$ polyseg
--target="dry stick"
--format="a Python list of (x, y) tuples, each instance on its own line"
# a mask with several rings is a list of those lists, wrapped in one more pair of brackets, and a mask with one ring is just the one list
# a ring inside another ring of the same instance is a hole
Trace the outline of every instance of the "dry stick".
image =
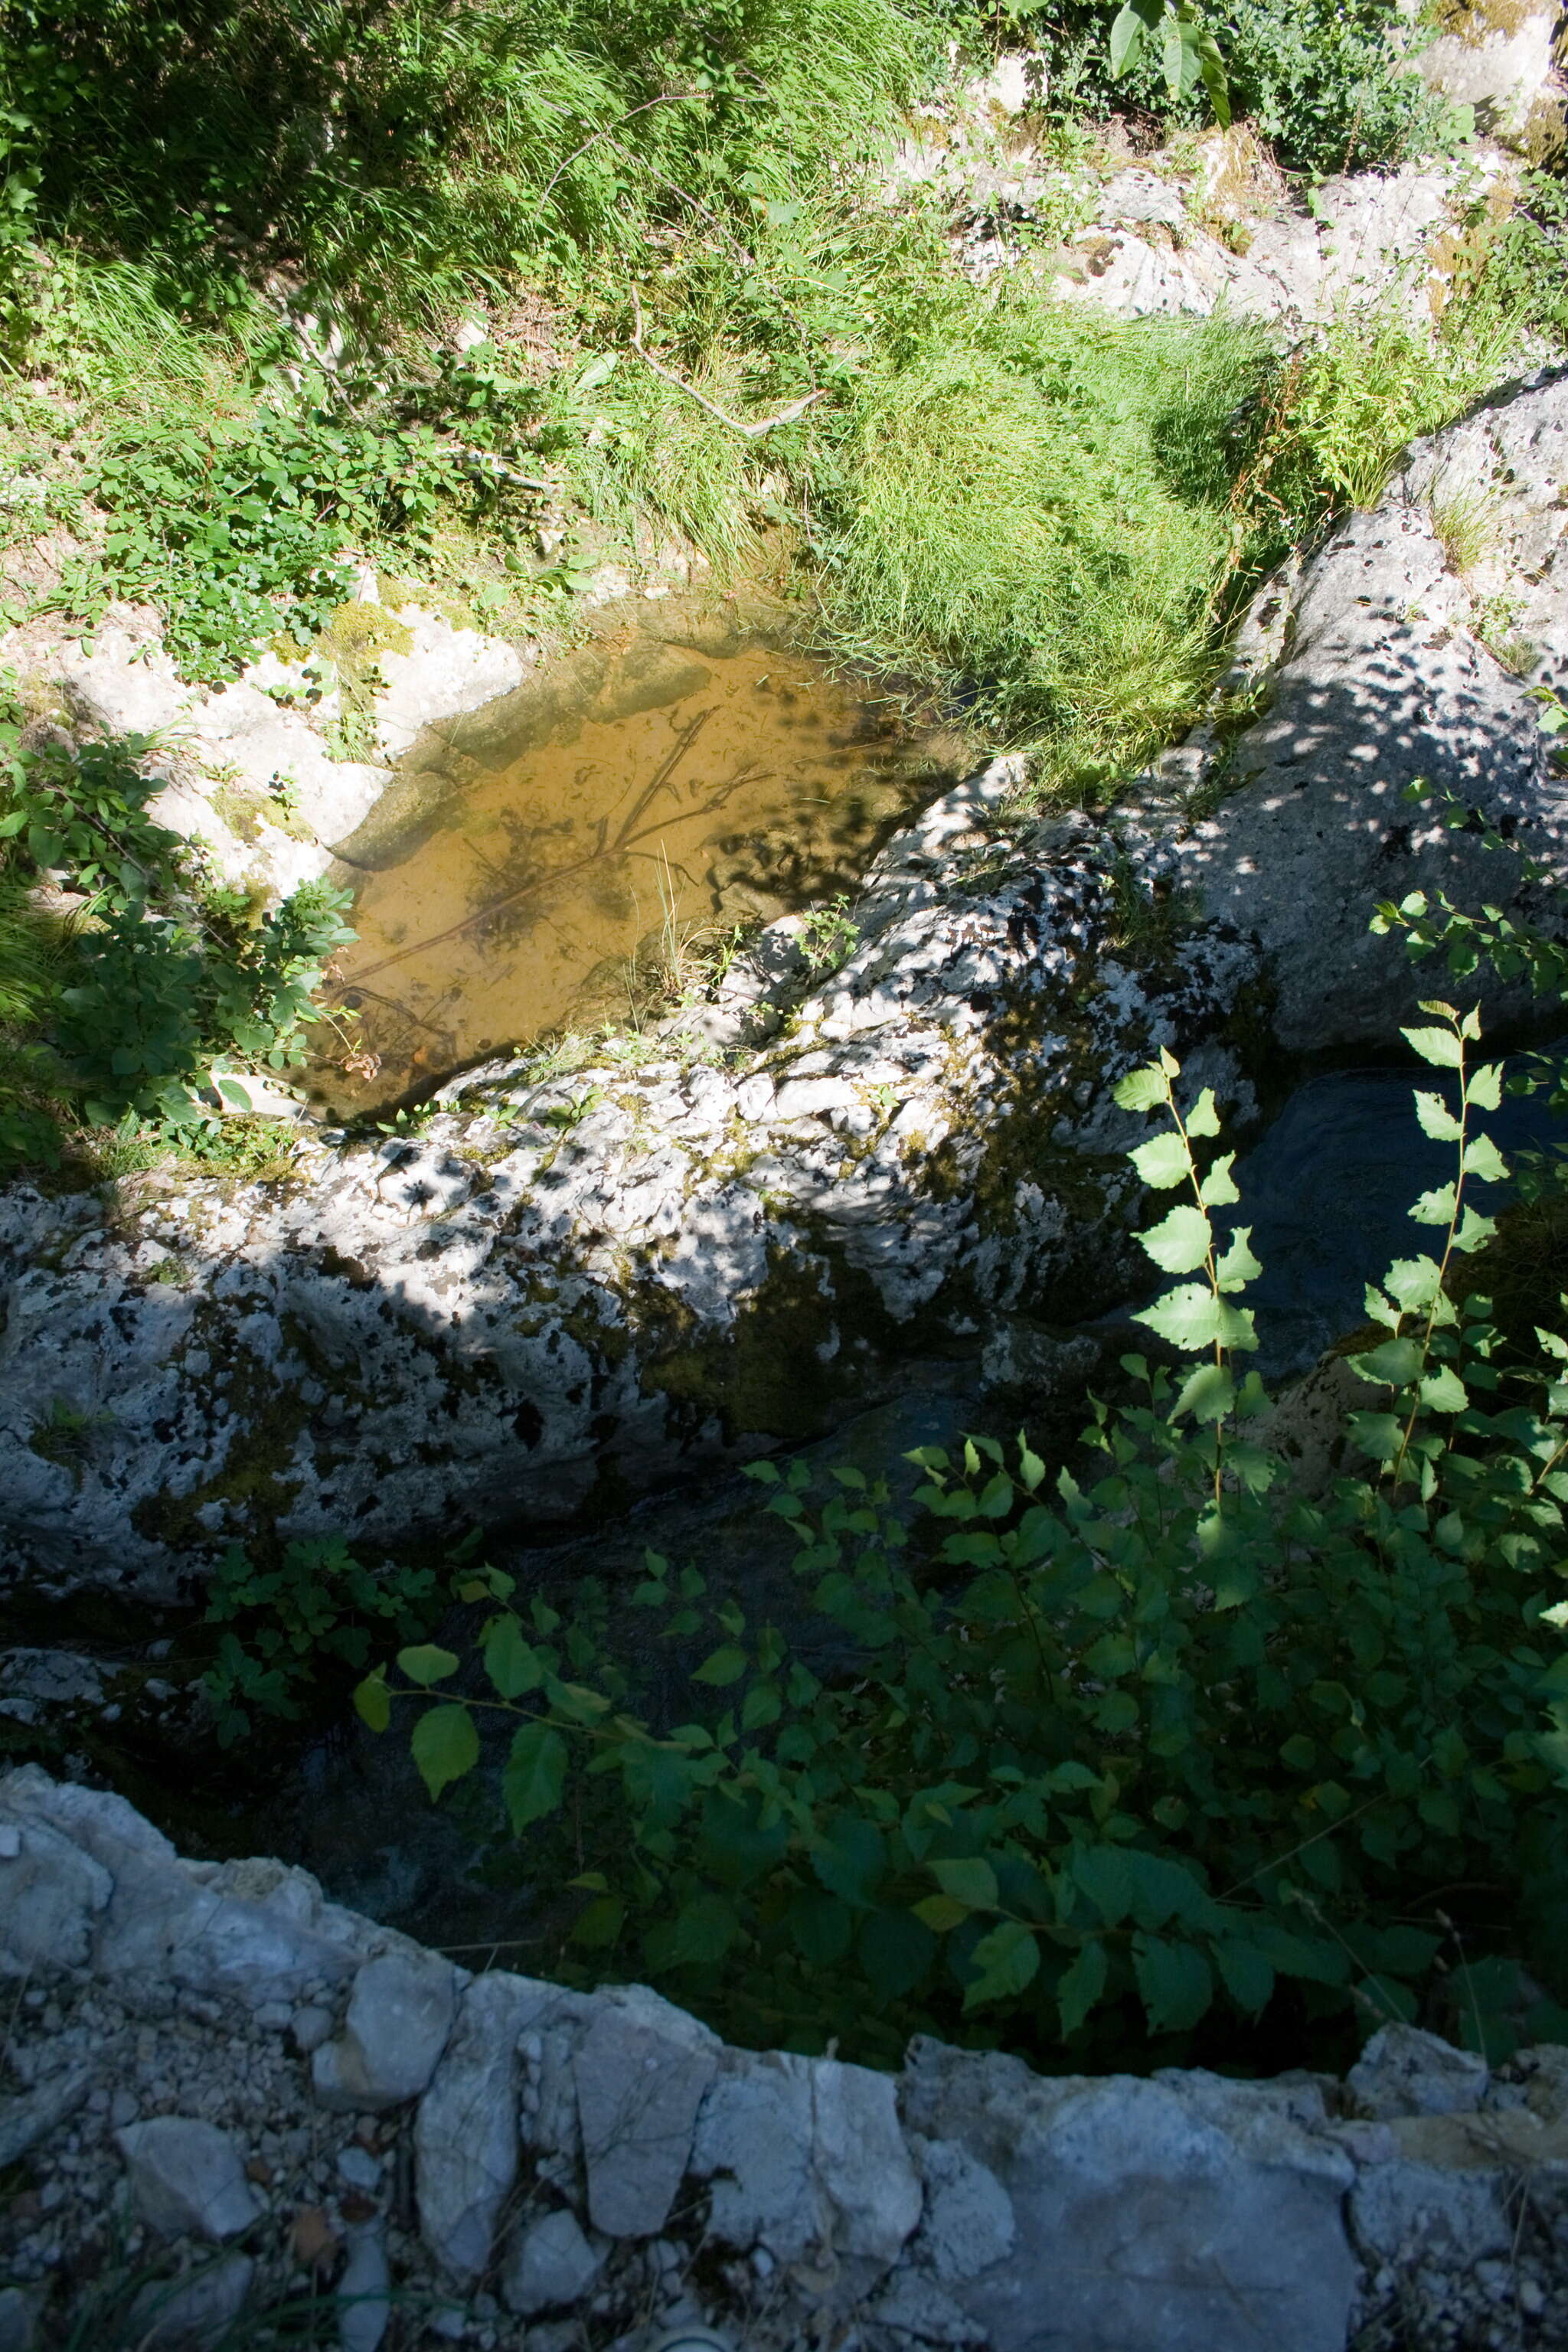
[(774, 428), (793, 421), (826, 394), (818, 389), (794, 402), (770, 418), (746, 424), (731, 416), (710, 398), (654, 359), (642, 342), (643, 320), (639, 298), (634, 286), (631, 291), (634, 323), (632, 348), (657, 376), (687, 395), (721, 423), (748, 440), (758, 438)]
[[(607, 820), (601, 819), (595, 848), (582, 858), (518, 886), (433, 937), (418, 940), (340, 983), (344, 990), (357, 989), (365, 982), (414, 956), (456, 939), (505, 907), (552, 886), (592, 865), (605, 852)], [(618, 850), (629, 848), (637, 837), (629, 831), (713, 713), (711, 709), (698, 715), (684, 731), (625, 822), (614, 846)]]

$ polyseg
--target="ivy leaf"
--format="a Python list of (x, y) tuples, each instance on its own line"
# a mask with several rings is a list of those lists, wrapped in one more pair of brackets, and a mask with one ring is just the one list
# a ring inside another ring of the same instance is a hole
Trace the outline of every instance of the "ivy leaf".
[(383, 1733), (388, 1728), (391, 1716), (390, 1696), (386, 1689), (384, 1667), (378, 1667), (358, 1685), (353, 1693), (353, 1703), (357, 1713), (371, 1730)]
[(1207, 1959), (1196, 1947), (1139, 1932), (1133, 1938), (1133, 1969), (1152, 2033), (1190, 2030), (1205, 2014), (1214, 2000), (1214, 1978)]
[(536, 1689), (544, 1678), (544, 1668), (535, 1651), (524, 1638), (518, 1620), (509, 1613), (496, 1619), (486, 1638), (484, 1658), (486, 1671), (500, 1697), (510, 1701)]
[(1417, 1054), (1431, 1065), (1457, 1069), (1462, 1066), (1462, 1045), (1458, 1037), (1448, 1029), (1430, 1027), (1414, 1028), (1402, 1026), (1401, 1033)]
[(1098, 1936), (1086, 1940), (1056, 1988), (1063, 2037), (1068, 2037), (1079, 2031), (1104, 1991), (1108, 1976), (1108, 1959), (1102, 1940)]
[(965, 1987), (963, 2008), (966, 2012), (987, 2002), (1011, 1998), (1024, 1991), (1037, 1973), (1040, 1957), (1035, 1933), (1020, 1922), (1006, 1919), (977, 1942), (970, 1958), (978, 1973)]
[(1139, 1235), (1140, 1244), (1150, 1257), (1164, 1271), (1174, 1274), (1186, 1273), (1205, 1263), (1212, 1239), (1209, 1221), (1201, 1210), (1186, 1205), (1174, 1206), (1158, 1226)]
[(416, 1723), (411, 1738), (412, 1756), (433, 1801), (437, 1800), (446, 1786), (468, 1773), (479, 1760), (479, 1746), (476, 1727), (467, 1706), (450, 1702), (427, 1709)]
[(514, 1737), (502, 1777), (502, 1792), (512, 1831), (519, 1836), (530, 1824), (554, 1811), (561, 1802), (568, 1760), (567, 1747), (560, 1733), (546, 1724), (531, 1723), (521, 1727)]
[(1188, 1175), (1190, 1164), (1186, 1150), (1179, 1134), (1172, 1130), (1158, 1135), (1131, 1150), (1128, 1155), (1144, 1183), (1157, 1190), (1169, 1189), (1182, 1182)]
[(998, 1903), (998, 1885), (993, 1867), (980, 1856), (933, 1861), (929, 1865), (943, 1892), (970, 1910), (993, 1910)]
[(454, 1674), (460, 1663), (457, 1655), (432, 1643), (403, 1649), (397, 1654), (396, 1664), (410, 1681), (426, 1688)]

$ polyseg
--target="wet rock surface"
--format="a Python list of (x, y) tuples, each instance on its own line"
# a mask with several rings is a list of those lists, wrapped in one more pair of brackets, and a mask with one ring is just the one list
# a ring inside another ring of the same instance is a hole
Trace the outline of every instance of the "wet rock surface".
[[(641, 2352), (669, 2324), (709, 2325), (763, 2352), (829, 2341), (855, 2352), (942, 2344), (999, 2352), (1339, 2352), (1348, 2345), (1549, 2347), (1568, 2332), (1568, 2050), (1526, 2050), (1503, 2071), (1403, 2025), (1375, 2034), (1347, 2082), (1319, 2074), (1257, 2084), (1170, 2069), (1154, 2078), (1038, 2078), (1019, 2060), (917, 2041), (897, 2077), (828, 2060), (733, 2050), (655, 1995), (632, 1987), (586, 1996), (501, 1971), (475, 1976), (324, 1900), (307, 1874), (261, 1862), (215, 1868), (185, 1862), (122, 1801), (25, 1769), (0, 1780), (0, 1976), (10, 1980), (0, 2123), (20, 2105), (45, 2119), (22, 2153), (23, 2184), (0, 2212), (0, 2343), (26, 2348), (119, 2286), (148, 2343), (215, 2341), (227, 2321), (304, 2294), (338, 2296), (346, 2352), (375, 2352), (395, 2310), (405, 2345), (534, 2352), (547, 2326), (555, 2352)], [(321, 2097), (304, 2049), (323, 2012), (339, 2031), (383, 2006), (391, 1969), (458, 1987), (452, 2032), (423, 2089), (357, 2115)], [(236, 1980), (223, 1920), (192, 1900), (227, 1888), (279, 1943), (271, 1985)], [(89, 1881), (101, 1895), (68, 1958), (45, 1957), (44, 1923), (71, 1912)], [(177, 1934), (185, 1952), (182, 1983), (142, 1958)]]

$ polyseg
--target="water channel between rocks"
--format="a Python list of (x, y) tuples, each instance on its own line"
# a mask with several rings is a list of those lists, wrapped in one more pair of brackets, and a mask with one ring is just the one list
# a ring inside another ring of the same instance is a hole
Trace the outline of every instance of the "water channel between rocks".
[(556, 1031), (637, 1025), (667, 1011), (697, 957), (720, 951), (736, 933), (849, 892), (889, 832), (955, 776), (942, 740), (901, 732), (889, 709), (777, 645), (721, 639), (718, 652), (627, 630), (542, 674), (412, 759), (372, 819), (340, 852), (358, 942), (342, 955), (335, 1005), (358, 1016), (344, 1035), (327, 1030), (313, 1079), (318, 1098), (339, 1116), (395, 1103), (476, 1060)]

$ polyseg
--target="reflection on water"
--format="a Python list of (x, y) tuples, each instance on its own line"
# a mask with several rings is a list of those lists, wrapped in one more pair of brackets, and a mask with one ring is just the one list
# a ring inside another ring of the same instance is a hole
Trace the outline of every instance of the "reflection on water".
[[(1253, 1227), (1253, 1246), (1264, 1270), (1246, 1302), (1258, 1310), (1258, 1367), (1268, 1379), (1305, 1368), (1364, 1319), (1364, 1286), (1380, 1280), (1391, 1261), (1430, 1250), (1441, 1235), (1411, 1221), (1408, 1208), (1422, 1192), (1444, 1184), (1454, 1173), (1454, 1148), (1425, 1138), (1416, 1123), (1411, 1090), (1444, 1088), (1444, 1074), (1423, 1066), (1321, 1073), (1297, 1087), (1262, 1140), (1234, 1170), (1242, 1198), (1235, 1217)], [(1505, 1097), (1499, 1112), (1481, 1115), (1480, 1123), (1508, 1156), (1522, 1148), (1544, 1148), (1563, 1139), (1543, 1097)], [(1507, 1197), (1506, 1187), (1486, 1186), (1475, 1190), (1476, 1204), (1493, 1212)]]
[(355, 945), (342, 957), (339, 1002), (358, 1010), (357, 1069), (319, 1068), (318, 1091), (340, 1111), (390, 1102), (481, 1056), (554, 1029), (626, 1019), (678, 945), (686, 947), (849, 889), (899, 818), (947, 781), (887, 717), (794, 656), (757, 646), (713, 657), (639, 637), (595, 663), (590, 695), (524, 723), (523, 737), (447, 771), (406, 829), (356, 880)]

